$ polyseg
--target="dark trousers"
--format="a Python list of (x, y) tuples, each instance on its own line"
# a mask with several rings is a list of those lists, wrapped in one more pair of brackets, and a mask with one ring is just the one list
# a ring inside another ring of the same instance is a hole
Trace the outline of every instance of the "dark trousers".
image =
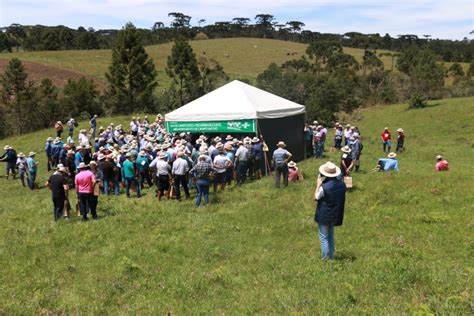
[(239, 184), (239, 185), (244, 183), (246, 179), (248, 166), (247, 163), (247, 161), (239, 161), (237, 165), (237, 184)]
[(141, 194), (140, 185), (139, 185), (137, 180), (133, 177), (129, 178), (125, 177), (124, 179), (125, 183), (126, 195), (128, 197), (130, 197), (130, 188), (133, 184), (135, 186), (137, 194), (137, 197), (141, 197)]
[(174, 182), (176, 198), (177, 199), (179, 200), (181, 196), (180, 187), (180, 185), (182, 185), (184, 189), (186, 198), (189, 198), (190, 196), (190, 195), (187, 184), (186, 177), (185, 175), (175, 175), (174, 178)]
[(283, 179), (283, 182), (285, 187), (288, 186), (288, 168), (287, 164), (277, 164), (275, 168), (275, 185), (278, 189), (280, 186), (280, 178), (282, 175)]
[(13, 176), (14, 179), (16, 175), (15, 166), (16, 168), (16, 162), (12, 161), (6, 161), (6, 171), (7, 179), (11, 171), (11, 173)]
[(54, 206), (53, 212), (54, 220), (56, 221), (62, 217), (63, 215), (65, 200), (64, 196), (63, 198), (53, 198), (53, 208)]
[(402, 142), (397, 142), (397, 146), (396, 151), (397, 153), (401, 152), (404, 146), (404, 143)]
[(334, 147), (338, 149), (342, 148), (341, 147), (342, 139), (339, 139), (335, 138), (335, 143)]
[(52, 160), (51, 155), (47, 155), (49, 154), (45, 155), (47, 156), (47, 168), (48, 172), (51, 171), (52, 167), (51, 168)]
[(139, 182), (142, 190), (144, 188), (144, 184), (145, 180), (146, 180), (149, 187), (153, 186), (152, 185), (152, 180), (150, 175), (149, 170), (144, 170), (139, 172)]
[(88, 218), (89, 209), (93, 218), (97, 218), (97, 215), (96, 210), (97, 204), (94, 200), (94, 196), (93, 193), (78, 193), (80, 211), (82, 216), (83, 220), (87, 220)]

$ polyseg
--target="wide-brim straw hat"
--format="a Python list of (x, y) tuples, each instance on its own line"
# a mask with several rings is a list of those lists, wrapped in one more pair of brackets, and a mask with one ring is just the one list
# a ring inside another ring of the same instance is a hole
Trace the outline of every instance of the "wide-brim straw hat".
[(159, 159), (163, 159), (167, 158), (167, 157), (166, 153), (162, 152), (158, 157)]
[(228, 141), (234, 140), (232, 139), (234, 138), (230, 135), (226, 135), (228, 136), (224, 139)]
[(51, 137), (49, 137), (45, 140), (49, 142), (55, 140)]
[(18, 154), (17, 153), (17, 157), (22, 158), (26, 157), (25, 156), (25, 154), (21, 152)]
[(83, 162), (82, 162), (78, 165), (78, 169), (85, 169), (89, 166), (87, 165)]
[(405, 131), (401, 128), (399, 128), (398, 127), (397, 132), (399, 132), (403, 133)]
[(341, 169), (331, 162), (326, 162), (326, 163), (320, 166), (319, 168), (319, 172), (323, 175), (327, 177), (336, 177), (340, 175), (341, 173)]
[(57, 167), (57, 171), (63, 173), (67, 173), (67, 171), (65, 167), (63, 166), (61, 167)]
[[(442, 160), (443, 159), (442, 155), (437, 155), (436, 158), (438, 160)], [(19, 156), (19, 155), (18, 154), (18, 156)]]
[(7, 145), (5, 147), (4, 145), (4, 150), (7, 150), (11, 149), (11, 146)]
[(140, 151), (139, 154), (139, 156), (146, 156), (146, 155), (145, 151)]
[(217, 144), (217, 142), (221, 142), (223, 140), (218, 136), (214, 138), (214, 140)]
[(388, 158), (394, 158), (398, 155), (396, 153), (392, 152), (388, 154)]
[(256, 143), (260, 142), (260, 139), (256, 137), (254, 137), (251, 141), (252, 143)]
[(288, 167), (292, 167), (290, 168), (296, 167), (296, 163), (294, 161), (290, 161), (288, 164)]
[(32, 151), (27, 155), (30, 157), (37, 155), (36, 154), (36, 153)]
[(279, 141), (277, 144), (278, 147), (286, 147), (286, 145), (283, 141)]
[(351, 150), (349, 146), (345, 146), (341, 148), (341, 151), (345, 153), (351, 153)]
[(388, 127), (384, 127), (384, 130), (388, 130)]
[(233, 148), (233, 146), (229, 143), (228, 143), (224, 145), (224, 149), (227, 150), (232, 150)]

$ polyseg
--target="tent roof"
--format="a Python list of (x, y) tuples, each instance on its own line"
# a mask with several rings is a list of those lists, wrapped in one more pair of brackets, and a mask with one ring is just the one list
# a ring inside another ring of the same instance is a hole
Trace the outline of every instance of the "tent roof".
[(293, 102), (272, 94), (236, 80), (227, 84), (185, 105), (172, 112), (165, 115), (165, 121), (211, 121), (232, 120), (255, 119), (269, 119), (286, 117), (305, 113), (305, 107)]

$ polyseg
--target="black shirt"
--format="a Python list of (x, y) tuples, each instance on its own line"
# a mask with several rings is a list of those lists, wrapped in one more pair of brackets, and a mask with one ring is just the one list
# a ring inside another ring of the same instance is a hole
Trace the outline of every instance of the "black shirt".
[(103, 176), (104, 179), (108, 179), (109, 180), (114, 178), (115, 176), (115, 164), (114, 162), (110, 160), (107, 160), (100, 165), (100, 166), (102, 170)]
[(352, 157), (350, 153), (343, 153), (341, 156), (341, 167), (343, 167), (342, 162), (343, 160), (345, 163), (346, 167), (349, 167), (352, 161)]
[(66, 179), (62, 174), (53, 174), (49, 179), (48, 181), (52, 192), (52, 198), (55, 199), (63, 199), (65, 198), (65, 194), (64, 185), (66, 185), (67, 184)]

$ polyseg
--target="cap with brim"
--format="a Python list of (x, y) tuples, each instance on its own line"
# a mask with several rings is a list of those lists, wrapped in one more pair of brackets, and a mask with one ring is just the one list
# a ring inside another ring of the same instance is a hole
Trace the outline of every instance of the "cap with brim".
[(350, 147), (349, 146), (345, 146), (341, 148), (341, 151), (345, 153), (350, 153), (351, 151)]
[(330, 162), (326, 162), (326, 163), (320, 166), (319, 168), (319, 172), (323, 175), (327, 177), (336, 177), (340, 175), (341, 173), (341, 172), (340, 168), (335, 165), (334, 163)]
[(32, 152), (29, 153), (28, 156), (31, 157), (36, 155), (36, 153), (32, 151)]
[(388, 158), (394, 158), (398, 155), (396, 153), (392, 152), (388, 154)]

